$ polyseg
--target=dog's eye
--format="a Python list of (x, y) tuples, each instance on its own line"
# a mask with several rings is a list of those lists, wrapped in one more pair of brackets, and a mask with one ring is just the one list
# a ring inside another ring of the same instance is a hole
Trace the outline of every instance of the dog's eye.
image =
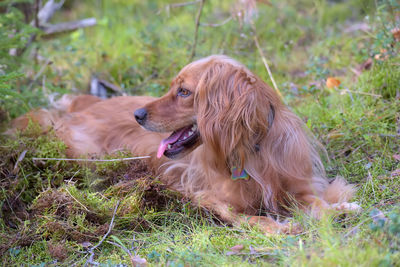
[(183, 97), (187, 97), (191, 95), (191, 91), (188, 90), (183, 88), (179, 88), (178, 91), (177, 95)]

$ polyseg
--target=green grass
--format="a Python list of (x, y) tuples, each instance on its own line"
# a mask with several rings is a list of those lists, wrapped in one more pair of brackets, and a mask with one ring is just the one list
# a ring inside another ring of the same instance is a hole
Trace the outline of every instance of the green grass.
[[(0, 177), (1, 187), (0, 246), (1, 262), (6, 266), (19, 265), (53, 266), (84, 265), (88, 258), (87, 247), (98, 243), (108, 229), (115, 206), (119, 203), (112, 232), (94, 252), (94, 259), (103, 266), (113, 266), (122, 263), (131, 265), (127, 249), (156, 266), (250, 266), (254, 265), (311, 266), (398, 266), (400, 261), (400, 180), (395, 171), (400, 169), (400, 161), (392, 156), (400, 154), (400, 87), (399, 42), (395, 42), (389, 30), (400, 26), (396, 15), (400, 10), (396, 1), (372, 1), (272, 0), (270, 5), (259, 3), (255, 23), (259, 40), (286, 103), (302, 118), (312, 132), (327, 149), (330, 160), (325, 163), (329, 177), (342, 176), (359, 187), (355, 199), (363, 208), (363, 213), (338, 216), (327, 216), (319, 222), (297, 212), (291, 219), (304, 225), (304, 233), (296, 236), (266, 235), (255, 228), (226, 226), (210, 214), (191, 206), (188, 201), (147, 176), (147, 168), (140, 163), (100, 163), (92, 165), (79, 165), (62, 162), (33, 162), (31, 157), (65, 157), (65, 145), (50, 134), (44, 137), (34, 125), (25, 133), (13, 138), (0, 137)], [(96, 27), (83, 29), (48, 39), (39, 35), (37, 40), (20, 58), (4, 57), (2, 62), (10, 65), (9, 81), (0, 76), (0, 109), (7, 118), (13, 118), (32, 108), (45, 105), (51, 93), (86, 93), (91, 76), (95, 75), (118, 85), (129, 94), (162, 95), (180, 68), (188, 63), (194, 36), (194, 21), (197, 5), (166, 9), (167, 1), (91, 1), (71, 1), (66, 9), (55, 16), (55, 22), (94, 16), (99, 22)], [(251, 27), (235, 19), (219, 27), (200, 26), (196, 58), (218, 53), (235, 57), (270, 84), (270, 80), (254, 43)], [(201, 23), (219, 23), (231, 15), (232, 1), (206, 1)], [(353, 70), (369, 58), (373, 58), (372, 67), (357, 77)], [(324, 83), (328, 77), (338, 77), (342, 82), (338, 88), (327, 88)], [(360, 22), (370, 25), (366, 31), (348, 31), (349, 27)], [(52, 61), (36, 81), (31, 81), (44, 65), (47, 59)], [(234, 245), (244, 245), (238, 253), (229, 253)], [(374, 58), (384, 51), (384, 61)], [(25, 158), (16, 164), (18, 157), (25, 151)]]

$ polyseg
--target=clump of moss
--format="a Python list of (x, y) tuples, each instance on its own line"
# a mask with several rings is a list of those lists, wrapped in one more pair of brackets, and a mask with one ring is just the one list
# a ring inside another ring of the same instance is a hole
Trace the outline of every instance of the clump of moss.
[[(2, 226), (4, 234), (0, 235), (0, 251), (5, 252), (13, 249), (40, 243), (40, 240), (50, 240), (45, 247), (50, 255), (60, 261), (65, 260), (68, 256), (68, 247), (60, 244), (64, 242), (74, 242), (80, 244), (87, 242), (97, 242), (108, 230), (115, 206), (119, 203), (119, 207), (115, 215), (114, 233), (132, 230), (139, 231), (147, 231), (165, 221), (166, 214), (181, 211), (184, 207), (186, 201), (181, 201), (181, 196), (168, 190), (155, 179), (153, 174), (148, 169), (145, 161), (127, 161), (103, 162), (92, 164), (77, 164), (72, 162), (49, 160), (32, 160), (32, 158), (66, 158), (66, 146), (50, 131), (45, 136), (37, 125), (30, 124), (27, 130), (18, 134), (13, 138), (2, 138), (4, 145), (0, 147), (0, 156), (2, 162), (0, 166), (1, 180), (3, 187), (1, 198)], [(125, 152), (120, 154), (107, 156), (106, 158), (129, 157)]]
[(33, 160), (33, 158), (64, 158), (66, 150), (65, 144), (57, 138), (53, 132), (48, 132), (45, 136), (38, 125), (30, 124), (26, 130), (13, 137), (1, 137), (3, 146), (0, 146), (0, 175), (2, 190), (0, 197), (1, 212), (3, 223), (12, 228), (16, 228), (16, 225), (27, 218), (26, 210), (30, 204), (37, 196), (41, 192), (49, 188), (55, 188), (63, 184), (64, 180), (71, 179), (79, 180), (87, 176), (87, 170), (69, 162), (49, 160), (44, 161), (38, 160)]
[(50, 189), (41, 193), (35, 200), (32, 205), (30, 210), (31, 214), (31, 220), (37, 224), (36, 229), (36, 233), (40, 233), (42, 237), (51, 239), (75, 241), (79, 243), (97, 240), (103, 236), (107, 230), (112, 217), (115, 206), (119, 203), (115, 216), (115, 224), (114, 231), (125, 231), (129, 230), (142, 231), (149, 230), (151, 225), (155, 223), (168, 212), (177, 211), (182, 209), (183, 204), (178, 195), (165, 189), (165, 187), (150, 179), (142, 178), (140, 179), (122, 181), (112, 186), (107, 190), (103, 192), (93, 192), (87, 189), (79, 189), (73, 185), (65, 185), (57, 189)]
[(98, 236), (104, 235), (108, 228), (105, 215), (96, 213), (88, 208), (74, 196), (77, 190), (73, 185), (62, 187), (58, 189), (51, 189), (41, 193), (33, 203), (31, 207), (31, 219), (36, 225), (36, 232), (40, 234), (43, 238), (49, 238), (59, 240), (72, 240), (81, 243), (87, 241), (94, 241), (98, 240)]

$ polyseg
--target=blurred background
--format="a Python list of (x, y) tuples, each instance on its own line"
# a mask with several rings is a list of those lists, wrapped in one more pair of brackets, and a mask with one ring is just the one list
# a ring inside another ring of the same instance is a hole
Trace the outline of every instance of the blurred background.
[[(286, 0), (282, 1), (260, 0), (191, 1), (187, 2), (118, 0), (111, 1), (91, 0), (81, 1), (67, 0), (53, 13), (49, 21), (35, 23), (35, 14), (43, 8), (45, 1), (1, 1), (2, 18), (0, 31), (2, 44), (1, 69), (3, 73), (16, 73), (17, 79), (11, 78), (0, 89), (0, 105), (7, 118), (12, 118), (36, 106), (45, 105), (50, 95), (69, 93), (89, 93), (92, 79), (97, 78), (115, 86), (106, 92), (110, 95), (126, 93), (131, 95), (144, 94), (159, 96), (167, 90), (172, 77), (185, 65), (194, 59), (214, 54), (226, 54), (242, 62), (272, 86), (254, 39), (256, 35), (279, 88), (286, 97), (318, 90), (329, 76), (351, 78), (351, 72), (368, 59), (382, 53), (382, 49), (389, 53), (387, 45), (393, 40), (391, 30), (395, 28), (399, 5), (397, 1), (351, 0), (346, 1), (334, 0)], [(80, 20), (93, 17), (95, 21), (90, 27), (47, 34), (50, 25)], [(196, 34), (196, 20), (199, 16), (199, 23)]]

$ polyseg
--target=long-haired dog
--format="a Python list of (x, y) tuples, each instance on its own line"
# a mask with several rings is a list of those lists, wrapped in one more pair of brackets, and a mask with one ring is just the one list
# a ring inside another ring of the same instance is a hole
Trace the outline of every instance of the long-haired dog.
[(355, 190), (341, 178), (329, 183), (325, 177), (324, 169), (312, 138), (305, 131), (303, 122), (283, 104), (277, 93), (240, 63), (226, 56), (214, 55), (194, 62), (184, 67), (172, 81), (169, 92), (161, 98), (141, 97), (118, 97), (102, 100), (90, 96), (64, 97), (58, 109), (65, 113), (43, 110), (32, 112), (14, 121), (14, 128), (23, 129), (27, 119), (36, 120), (45, 126), (54, 123), (55, 133), (67, 144), (69, 156), (100, 155), (120, 150), (129, 150), (132, 154), (140, 156), (149, 155), (148, 165), (160, 175), (160, 179), (172, 188), (191, 198), (194, 203), (212, 211), (225, 221), (232, 224), (247, 223), (260, 226), (265, 232), (291, 232), (290, 225), (259, 214), (281, 214), (295, 206), (318, 218), (324, 210), (354, 210), (360, 208), (354, 203), (348, 203)]

